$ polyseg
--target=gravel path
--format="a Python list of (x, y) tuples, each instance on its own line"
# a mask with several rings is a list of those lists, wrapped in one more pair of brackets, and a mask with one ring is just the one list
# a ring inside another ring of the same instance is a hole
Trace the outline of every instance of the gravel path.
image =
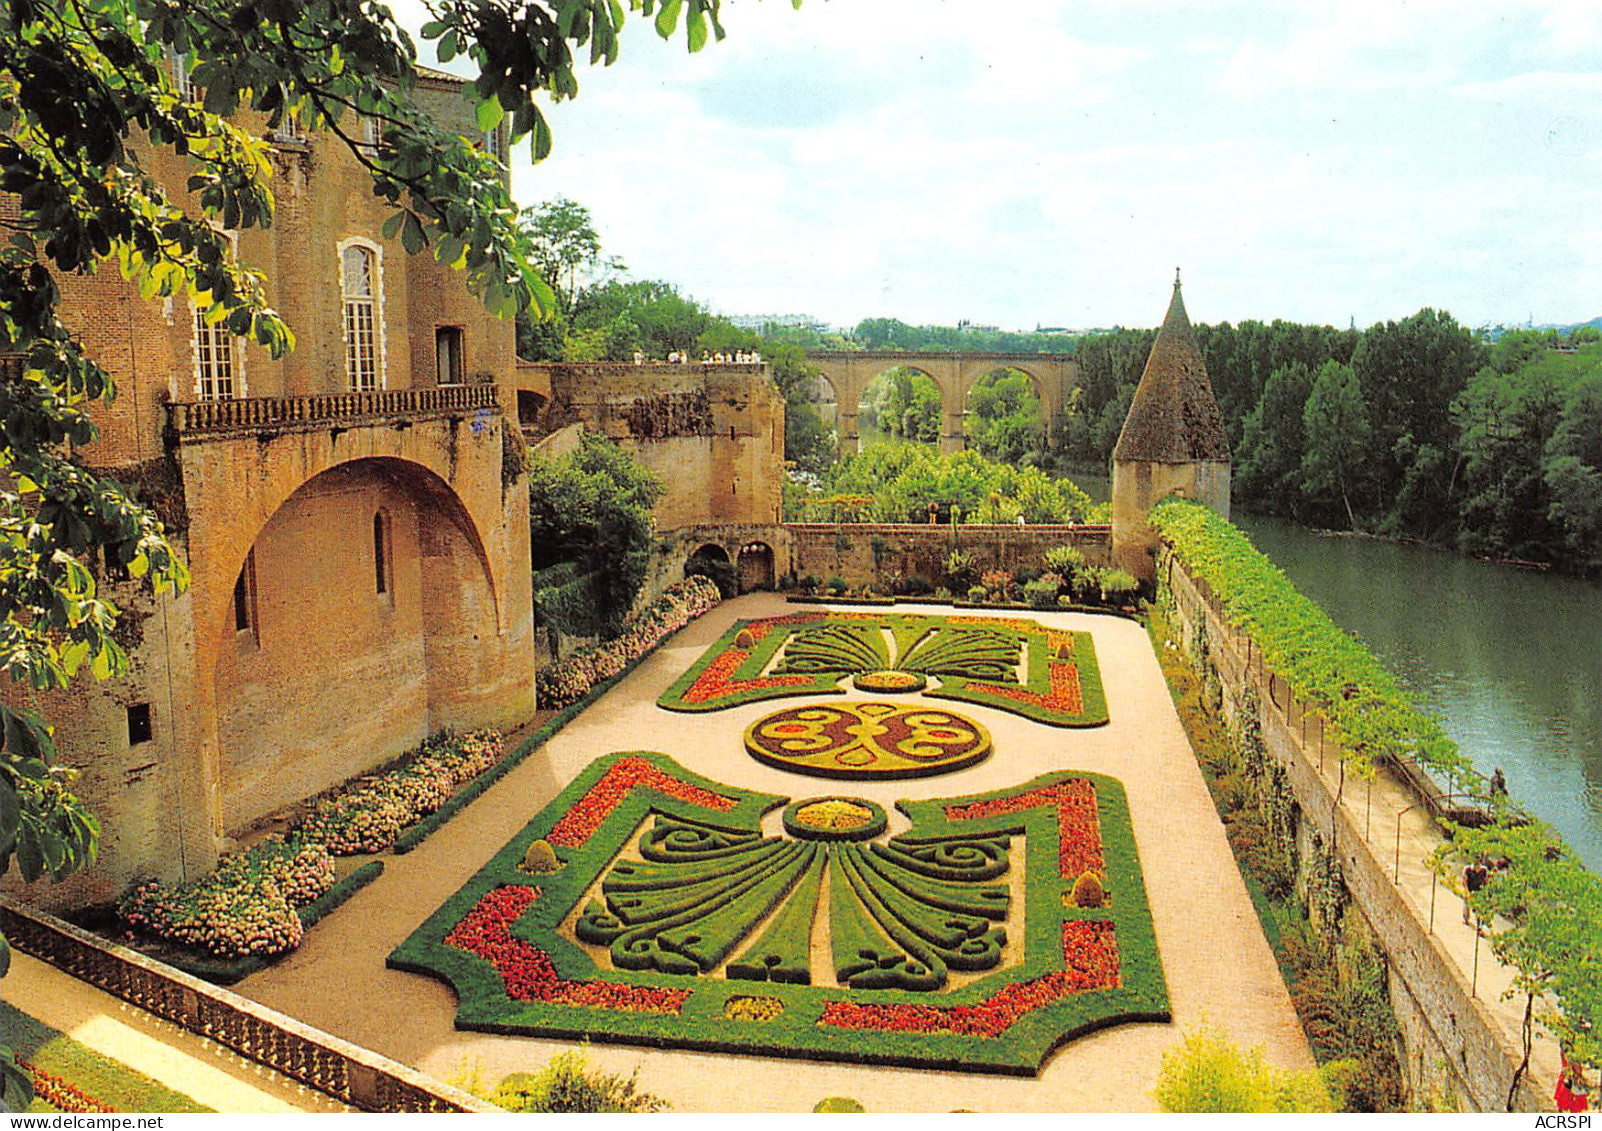
[[(1078, 769), (1118, 776), (1126, 787), (1175, 1016), (1174, 1024), (1126, 1024), (1072, 1042), (1052, 1055), (1034, 1079), (594, 1045), (591, 1063), (625, 1074), (638, 1066), (641, 1086), (668, 1099), (678, 1111), (807, 1111), (824, 1095), (856, 1096), (872, 1111), (994, 1111), (1155, 1110), (1152, 1091), (1161, 1056), (1187, 1028), (1209, 1020), (1243, 1045), (1264, 1045), (1269, 1061), (1292, 1068), (1311, 1065), (1309, 1052), (1144, 632), (1131, 620), (1080, 614), (1027, 614), (1040, 622), (1093, 633), (1110, 712), (1110, 725), (1084, 730), (1058, 730), (975, 704), (925, 700), (981, 721), (993, 734), (996, 752), (987, 761), (953, 774), (910, 782), (850, 783), (850, 791), (891, 807), (897, 799), (951, 796), (1012, 786), (1051, 769)], [(658, 750), (716, 781), (796, 797), (839, 791), (841, 785), (765, 767), (745, 754), (740, 735), (753, 720), (801, 699), (769, 701), (696, 716), (661, 711), (654, 700), (734, 620), (795, 611), (776, 595), (757, 594), (726, 602), (655, 653), (548, 744), (413, 853), (387, 859), (385, 874), (308, 934), (302, 949), (235, 988), (249, 997), (447, 1080), (475, 1071), (486, 1081), (538, 1066), (566, 1046), (562, 1042), (455, 1032), (453, 992), (433, 979), (386, 970), (383, 959), (593, 758), (617, 750)]]

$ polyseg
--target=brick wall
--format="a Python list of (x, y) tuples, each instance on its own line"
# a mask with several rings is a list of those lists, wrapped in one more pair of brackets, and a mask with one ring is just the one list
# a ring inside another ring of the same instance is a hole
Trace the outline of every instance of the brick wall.
[[(1402, 1067), (1415, 1094), (1426, 1095), (1444, 1083), (1470, 1111), (1503, 1111), (1522, 1051), (1492, 1015), (1482, 981), (1478, 995), (1431, 930), (1426, 916), (1417, 911), (1391, 879), (1393, 848), (1383, 833), (1391, 830), (1388, 821), (1366, 835), (1362, 812), (1340, 804), (1326, 777), (1319, 772), (1321, 735), (1306, 723), (1303, 706), (1292, 699), (1284, 682), (1248, 655), (1248, 636), (1233, 631), (1179, 558), (1166, 549), (1160, 552), (1158, 566), (1175, 598), (1174, 628), (1187, 642), (1205, 634), (1209, 664), (1222, 688), (1225, 713), (1232, 716), (1247, 702), (1256, 701), (1263, 743), (1284, 769), (1299, 806), (1299, 838), (1316, 832), (1324, 846), (1332, 846), (1347, 890), (1388, 960), (1391, 998), (1403, 1035)], [(1514, 1103), (1518, 1111), (1549, 1111), (1552, 1084), (1537, 1067), (1521, 1084)], [(1455, 916), (1459, 905), (1455, 896), (1442, 888), (1440, 915)], [(1358, 793), (1353, 782), (1344, 795), (1349, 799)], [(1481, 961), (1493, 963), (1488, 947)]]
[(1011, 572), (1042, 568), (1047, 551), (1065, 544), (1078, 548), (1092, 565), (1110, 564), (1110, 528), (1103, 526), (1038, 525), (961, 525), (954, 530), (948, 525), (856, 524), (786, 524), (791, 543), (790, 566), (796, 577), (814, 576), (822, 582), (837, 575), (853, 586), (885, 584), (891, 574), (922, 576), (935, 586), (941, 584), (945, 559), (955, 546), (972, 557), (978, 570), (1002, 569)]

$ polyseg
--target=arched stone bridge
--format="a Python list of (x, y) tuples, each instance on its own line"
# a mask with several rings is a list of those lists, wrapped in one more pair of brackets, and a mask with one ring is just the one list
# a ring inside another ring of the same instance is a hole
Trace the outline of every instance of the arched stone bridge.
[(969, 393), (979, 379), (998, 370), (1016, 369), (1031, 379), (1042, 406), (1047, 438), (1054, 438), (1057, 424), (1078, 385), (1078, 364), (1067, 354), (888, 351), (807, 351), (807, 362), (818, 367), (835, 392), (839, 447), (842, 454), (856, 453), (859, 444), (858, 409), (866, 387), (878, 374), (895, 367), (913, 368), (933, 379), (944, 403), (940, 445), (943, 453), (961, 451), (965, 446), (963, 415)]

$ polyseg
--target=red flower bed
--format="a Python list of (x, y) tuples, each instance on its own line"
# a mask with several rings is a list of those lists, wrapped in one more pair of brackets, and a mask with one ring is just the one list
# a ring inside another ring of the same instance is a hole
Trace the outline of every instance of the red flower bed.
[(557, 823), (547, 838), (552, 845), (575, 847), (582, 845), (629, 794), (635, 788), (640, 786), (652, 788), (673, 798), (720, 811), (728, 810), (735, 805), (735, 800), (684, 782), (665, 773), (643, 758), (625, 758), (613, 764), (602, 778)]
[(36, 1097), (63, 1113), (113, 1113), (115, 1109), (100, 1102), (63, 1078), (31, 1064), (18, 1058), (17, 1065), (29, 1074)]
[(1017, 812), (1039, 806), (1054, 806), (1058, 809), (1060, 874), (1065, 878), (1075, 879), (1086, 871), (1105, 872), (1099, 829), (1097, 802), (1094, 787), (1088, 780), (1076, 778), (1006, 797), (946, 807), (945, 816), (950, 820), (974, 819)]
[(1119, 958), (1114, 926), (1111, 922), (1078, 920), (1063, 923), (1064, 968), (1025, 982), (1008, 985), (978, 1005), (949, 1007), (863, 1004), (838, 1000), (825, 1005), (819, 1024), (849, 1029), (951, 1034), (997, 1038), (1022, 1016), (1071, 994), (1119, 986)]
[(452, 929), (444, 944), (476, 955), (491, 963), (503, 980), (506, 995), (516, 1000), (677, 1015), (690, 991), (615, 984), (599, 980), (571, 981), (559, 977), (549, 956), (542, 950), (511, 935), (510, 927), (542, 893), (537, 887), (505, 886), (492, 890)]
[(1018, 686), (971, 682), (967, 685), (969, 690), (977, 690), (1044, 709), (1075, 715), (1082, 713), (1082, 696), (1076, 663), (1064, 661), (1048, 663), (1050, 690), (1045, 696)]
[[(772, 676), (746, 680), (737, 680), (729, 678), (749, 656), (751, 652), (730, 646), (718, 655), (702, 672), (681, 697), (688, 703), (701, 703), (750, 691), (777, 687), (804, 686), (814, 682), (811, 675), (794, 675)], [(760, 622), (753, 622), (747, 629), (753, 631)]]

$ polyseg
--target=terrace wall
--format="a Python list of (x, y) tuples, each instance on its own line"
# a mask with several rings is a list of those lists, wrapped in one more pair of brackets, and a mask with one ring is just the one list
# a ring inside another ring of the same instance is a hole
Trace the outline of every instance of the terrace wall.
[(1076, 547), (1092, 565), (1111, 565), (1111, 528), (1104, 525), (942, 525), (818, 523), (785, 525), (790, 540), (790, 568), (797, 577), (813, 576), (822, 581), (839, 575), (849, 586), (887, 585), (892, 573), (905, 577), (918, 575), (939, 586), (947, 555), (956, 547), (972, 557), (979, 571), (999, 569), (1016, 574), (1023, 569), (1042, 569), (1046, 552), (1064, 544)]
[[(1505, 1111), (1513, 1076), (1524, 1054), (1518, 1043), (1496, 1019), (1482, 970), (1476, 990), (1434, 931), (1431, 915), (1415, 905), (1392, 878), (1402, 851), (1417, 853), (1416, 845), (1393, 849), (1389, 818), (1366, 829), (1356, 781), (1347, 783), (1322, 769), (1337, 765), (1333, 743), (1321, 751), (1324, 740), (1317, 717), (1291, 695), (1286, 682), (1263, 664), (1261, 652), (1247, 634), (1233, 630), (1205, 582), (1191, 577), (1183, 560), (1166, 544), (1159, 551), (1157, 573), (1173, 597), (1172, 627), (1193, 657), (1202, 652), (1208, 675), (1219, 683), (1225, 717), (1234, 720), (1255, 702), (1263, 745), (1284, 771), (1297, 803), (1297, 840), (1305, 847), (1316, 838), (1334, 858), (1354, 908), (1363, 916), (1388, 962), (1390, 998), (1402, 1032), (1401, 1063), (1415, 1096), (1438, 1095), (1445, 1085), (1467, 1111)], [(1552, 1084), (1538, 1061), (1514, 1093), (1515, 1110), (1551, 1111)], [(1453, 918), (1461, 907), (1457, 896), (1442, 888), (1437, 913)], [(1487, 946), (1480, 962), (1495, 964)]]

